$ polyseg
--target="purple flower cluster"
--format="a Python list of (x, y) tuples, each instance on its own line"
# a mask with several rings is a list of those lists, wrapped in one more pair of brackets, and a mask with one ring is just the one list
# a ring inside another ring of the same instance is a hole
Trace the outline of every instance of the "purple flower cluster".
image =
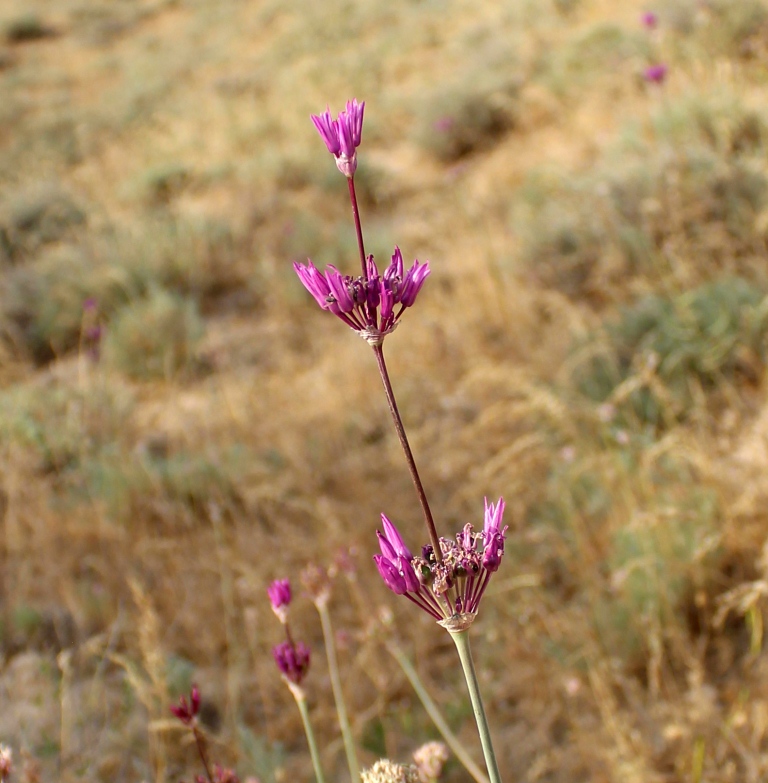
[(267, 589), (268, 596), (273, 610), (281, 623), (286, 624), (288, 609), (292, 599), (292, 593), (290, 583), (288, 579), (273, 581)]
[(644, 69), (643, 76), (646, 81), (653, 84), (662, 84), (666, 79), (668, 71), (668, 65), (661, 63), (659, 64), (652, 65)]
[(356, 277), (343, 274), (330, 264), (324, 274), (320, 272), (309, 259), (306, 265), (294, 263), (294, 268), (301, 281), (322, 309), (330, 311), (374, 346), (381, 345), (385, 336), (394, 330), (404, 310), (413, 305), (420, 290), (430, 271), (428, 262), (420, 263), (417, 259), (408, 271), (404, 271), (404, 265), (400, 248), (396, 247), (390, 263), (381, 276), (372, 255), (367, 256), (365, 275)]
[(310, 649), (302, 642), (294, 643), (290, 638), (273, 648), (272, 653), (275, 661), (282, 674), (292, 683), (299, 685), (308, 672), (310, 663)]
[(177, 705), (170, 707), (170, 710), (176, 718), (178, 718), (184, 725), (189, 726), (194, 722), (199, 712), (200, 708), (201, 699), (199, 690), (197, 686), (192, 685), (189, 701), (184, 695), (180, 697)]
[(645, 11), (641, 16), (641, 23), (645, 28), (650, 30), (655, 29), (658, 25), (658, 17), (656, 13), (652, 11)]
[(273, 581), (267, 589), (267, 593), (273, 610), (285, 629), (286, 640), (273, 648), (272, 653), (275, 661), (282, 674), (292, 683), (299, 685), (308, 672), (310, 663), (310, 649), (302, 642), (294, 642), (288, 623), (288, 611), (292, 598), (292, 591), (289, 579), (279, 579)]
[(329, 109), (319, 115), (311, 115), (312, 121), (331, 154), (334, 155), (337, 167), (348, 179), (353, 177), (357, 167), (356, 149), (361, 143), (362, 128), (365, 102), (360, 103), (355, 99), (346, 102), (346, 110), (340, 112), (337, 119), (333, 119)]
[(377, 531), (381, 554), (373, 556), (379, 572), (387, 586), (398, 595), (404, 595), (439, 621), (449, 621), (459, 616), (474, 617), (491, 575), (498, 569), (504, 553), (504, 543), (507, 527), (501, 527), (505, 504), (502, 498), (496, 504), (485, 502), (484, 530), (477, 534), (468, 522), (454, 540), (440, 538), (442, 559), (438, 561), (431, 545), (423, 546), (421, 557), (413, 557), (394, 524), (382, 513), (383, 532)]

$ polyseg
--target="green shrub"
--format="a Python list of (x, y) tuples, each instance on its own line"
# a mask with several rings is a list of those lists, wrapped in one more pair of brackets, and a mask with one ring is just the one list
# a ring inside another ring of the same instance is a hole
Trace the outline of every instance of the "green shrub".
[(77, 470), (84, 464), (112, 451), (130, 435), (129, 423), (133, 407), (133, 396), (120, 385), (73, 386), (63, 382), (51, 382), (44, 385), (39, 383), (18, 385), (0, 394), (0, 434), (4, 442), (31, 452), (36, 458), (39, 472), (63, 476)]
[(627, 295), (635, 278), (647, 278), (652, 287), (693, 284), (728, 273), (767, 278), (760, 255), (765, 232), (760, 219), (768, 203), (768, 169), (765, 164), (767, 124), (761, 115), (736, 103), (729, 95), (698, 96), (664, 107), (652, 117), (649, 129), (629, 126), (588, 172), (572, 175), (533, 173), (514, 208), (514, 219), (523, 242), (522, 258), (538, 280), (575, 298), (585, 298), (597, 304)]
[(44, 22), (37, 14), (31, 13), (25, 13), (6, 22), (4, 28), (5, 39), (10, 43), (20, 43), (37, 40), (55, 35), (55, 30)]
[(637, 69), (637, 63), (646, 62), (650, 56), (650, 43), (642, 31), (629, 32), (619, 26), (608, 23), (602, 23), (588, 28), (559, 46), (542, 52), (536, 67), (536, 78), (561, 98), (565, 98), (617, 71)]
[(100, 317), (107, 317), (130, 298), (139, 287), (128, 269), (115, 265), (112, 260), (91, 256), (86, 247), (63, 245), (43, 254), (35, 261), (10, 270), (0, 290), (0, 316), (6, 341), (14, 343), (19, 352), (28, 354), (36, 363), (44, 363), (78, 346), (84, 321), (84, 303), (90, 298), (97, 303)]
[(484, 89), (468, 83), (442, 89), (423, 101), (417, 121), (416, 142), (443, 163), (453, 163), (466, 156), (492, 147), (515, 123), (517, 108), (517, 88), (512, 83)]
[(0, 216), (0, 261), (18, 263), (38, 251), (42, 246), (59, 241), (72, 234), (73, 230), (86, 222), (86, 215), (83, 209), (67, 191), (52, 183), (42, 183), (14, 191), (6, 196)]
[(701, 286), (678, 297), (647, 296), (632, 307), (623, 308), (619, 319), (605, 326), (605, 337), (595, 337), (595, 348), (589, 359), (576, 367), (573, 380), (581, 392), (596, 402), (608, 401), (618, 386), (634, 376), (640, 377), (651, 360), (653, 375), (662, 386), (656, 388), (644, 382), (626, 398), (628, 409), (623, 412), (644, 423), (658, 424), (686, 415), (698, 390), (711, 391), (724, 382), (735, 384), (744, 379), (754, 382), (764, 371), (766, 356), (766, 336), (768, 332), (768, 302), (761, 291), (743, 278), (726, 278)]
[(189, 367), (194, 358), (195, 348), (203, 332), (203, 323), (194, 302), (160, 289), (155, 289), (145, 298), (136, 301), (122, 309), (108, 326), (104, 351), (105, 359), (109, 365), (133, 377), (141, 379), (170, 377)]

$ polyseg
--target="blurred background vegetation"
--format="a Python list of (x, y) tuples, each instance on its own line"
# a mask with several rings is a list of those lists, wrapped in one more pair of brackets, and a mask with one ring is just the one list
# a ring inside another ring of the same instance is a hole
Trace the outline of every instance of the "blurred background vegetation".
[[(374, 618), (382, 605), (394, 611), (398, 638), (453, 727), (477, 756), (477, 739), (449, 640), (406, 602), (394, 600), (371, 568), (378, 514), (386, 510), (415, 548), (426, 538), (368, 347), (315, 306), (294, 276), (290, 262), (307, 258), (355, 270), (355, 245), (344, 183), (308, 118), (355, 96), (367, 105), (357, 182), (368, 249), (384, 261), (397, 242), (407, 259), (431, 260), (433, 275), (387, 347), (393, 380), (441, 534), (481, 522), (483, 495), (508, 501), (508, 554), (474, 626), (476, 655), (505, 780), (556, 783), (758, 783), (768, 778), (768, 672), (762, 628), (768, 584), (768, 407), (765, 402), (768, 320), (768, 95), (768, 5), (758, 0), (439, 0), (286, 2), (273, 0), (5, 0), (0, 17), (0, 740), (15, 748), (20, 780), (161, 781), (191, 777), (194, 757), (169, 719), (168, 704), (197, 681), (216, 757), (264, 783), (310, 779), (300, 720), (268, 653), (281, 636), (264, 596), (268, 582), (348, 555), (357, 566), (355, 588), (340, 583), (332, 603), (356, 736), (367, 764), (383, 753), (401, 759), (437, 733), (384, 645)], [(294, 629), (316, 652), (308, 686), (331, 780), (346, 779), (317, 619), (299, 600)], [(646, 80), (645, 69), (662, 63), (669, 69), (660, 84)], [(466, 779), (454, 760), (445, 780)]]

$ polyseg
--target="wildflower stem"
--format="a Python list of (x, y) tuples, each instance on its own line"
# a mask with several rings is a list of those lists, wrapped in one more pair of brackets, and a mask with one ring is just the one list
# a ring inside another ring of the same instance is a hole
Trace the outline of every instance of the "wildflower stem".
[(412, 664), (401, 648), (393, 642), (386, 642), (387, 649), (397, 662), (406, 676), (423, 705), (427, 713), (437, 728), (443, 738), (460, 762), (477, 783), (490, 783), (488, 778), (470, 756), (460, 741), (451, 730), (437, 706), (425, 688)]
[(354, 176), (347, 179), (350, 196), (358, 246), (362, 271), (362, 276), (365, 281), (368, 281), (368, 276), (362, 231), (358, 205), (354, 183)]
[(320, 615), (332, 687), (348, 765), (352, 783), (357, 783), (361, 777), (352, 734), (343, 694), (330, 615), (326, 601), (318, 600), (315, 604)]
[(213, 783), (213, 778), (207, 757), (204, 738), (200, 730), (194, 724), (192, 727), (193, 734), (196, 742), (197, 749), (209, 783)]
[(467, 684), (477, 726), (489, 776), (492, 783), (501, 783), (501, 778), (492, 744), (490, 732), (480, 692), (470, 648), (468, 630), (449, 632), (457, 649)]
[(439, 563), (443, 559), (439, 540), (430, 508), (407, 437), (399, 412), (388, 373), (383, 353), (383, 346), (379, 345), (373, 347), (386, 395), (390, 411), (410, 472), (423, 512), (435, 558)]
[(317, 783), (325, 783), (318, 749), (313, 730), (311, 725), (305, 692), (302, 688), (286, 680), (299, 709), (304, 727), (307, 740), (314, 769)]

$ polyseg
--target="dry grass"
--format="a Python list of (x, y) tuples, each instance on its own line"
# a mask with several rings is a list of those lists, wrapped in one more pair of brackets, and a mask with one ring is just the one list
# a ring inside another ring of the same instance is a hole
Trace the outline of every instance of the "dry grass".
[[(384, 753), (402, 759), (436, 733), (371, 621), (380, 605), (393, 609), (400, 639), (455, 732), (478, 754), (469, 708), (445, 635), (383, 587), (370, 562), (378, 513), (387, 511), (415, 546), (425, 536), (368, 348), (308, 301), (290, 267), (293, 259), (354, 265), (354, 244), (344, 186), (307, 115), (355, 96), (368, 102), (359, 178), (367, 240), (380, 258), (397, 242), (407, 257), (431, 258), (433, 272), (417, 305), (386, 345), (394, 383), (441, 533), (480, 519), (483, 495), (506, 496), (510, 552), (476, 623), (476, 655), (505, 780), (756, 783), (768, 777), (768, 694), (764, 639), (768, 408), (764, 406), (768, 277), (765, 266), (768, 196), (764, 3), (662, 1), (656, 31), (641, 29), (641, 2), (330, 2), (289, 7), (276, 0), (8, 1), (0, 13), (0, 566), (0, 740), (30, 754), (49, 780), (175, 780), (192, 774), (194, 755), (169, 718), (166, 705), (196, 680), (205, 694), (204, 717), (216, 757), (265, 782), (309, 779), (310, 770), (297, 714), (268, 653), (280, 636), (264, 598), (267, 583), (353, 548), (358, 568), (355, 589), (339, 582), (332, 605), (356, 735), (367, 763)], [(330, 779), (345, 779), (317, 617), (299, 601), (295, 628), (316, 652), (309, 683)], [(671, 68), (662, 88), (643, 83), (642, 69), (662, 60)], [(100, 359), (92, 358), (95, 325), (101, 326)], [(464, 779), (455, 762), (445, 779)]]

